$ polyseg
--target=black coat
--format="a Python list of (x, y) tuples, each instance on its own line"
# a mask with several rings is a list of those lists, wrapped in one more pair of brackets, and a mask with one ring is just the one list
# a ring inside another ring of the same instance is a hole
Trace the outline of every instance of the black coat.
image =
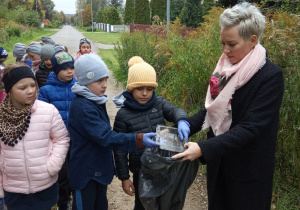
[(54, 71), (51, 69), (46, 68), (42, 62), (39, 66), (39, 68), (36, 72), (35, 74), (36, 78), (39, 88), (40, 88), (45, 85), (46, 85), (47, 80), (50, 73)]
[[(177, 124), (179, 120), (184, 120), (188, 118), (187, 114), (184, 110), (173, 105), (162, 97), (158, 96), (156, 103), (152, 109), (145, 111), (137, 111), (133, 109), (127, 107), (123, 107), (118, 111), (115, 119), (114, 126), (113, 130), (117, 132), (128, 133), (141, 133), (156, 132), (156, 124), (165, 124), (165, 119), (170, 122)], [(114, 155), (118, 178), (121, 180), (129, 179), (129, 170), (134, 173), (139, 173), (141, 167), (141, 163), (140, 158), (144, 150), (139, 150), (139, 154), (129, 153), (129, 168), (128, 165), (128, 153), (120, 150), (114, 150)]]
[[(208, 140), (198, 142), (203, 154), (200, 161), (207, 164), (207, 182), (209, 210), (270, 210), (272, 194), (272, 190), (276, 144), (279, 120), (279, 110), (281, 105), (284, 88), (284, 83), (282, 70), (279, 67), (267, 60), (266, 64), (242, 87), (235, 92), (231, 101), (232, 107), (232, 123), (229, 131), (215, 137), (211, 129), (208, 133)], [(191, 135), (200, 130), (206, 113), (204, 108), (187, 120), (191, 126)]]

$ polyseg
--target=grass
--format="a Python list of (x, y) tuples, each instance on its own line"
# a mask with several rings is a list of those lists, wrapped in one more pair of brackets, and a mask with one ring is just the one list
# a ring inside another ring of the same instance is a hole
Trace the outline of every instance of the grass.
[(103, 44), (111, 44), (109, 45), (117, 44), (120, 39), (122, 33), (105, 33), (107, 32), (100, 33), (94, 32), (96, 33), (86, 32), (82, 32), (84, 36), (85, 36), (89, 39), (97, 42)]
[(19, 42), (23, 43), (27, 46), (33, 41), (40, 41), (43, 36), (49, 36), (57, 32), (56, 31), (56, 30), (48, 28), (40, 28), (38, 29), (34, 29), (31, 31), (27, 31), (19, 37), (10, 37), (10, 40), (7, 42), (1, 45), (4, 48), (8, 51), (8, 57), (5, 63), (6, 66), (10, 64), (15, 63), (15, 57), (13, 57), (13, 51), (12, 53), (13, 47), (17, 42)]

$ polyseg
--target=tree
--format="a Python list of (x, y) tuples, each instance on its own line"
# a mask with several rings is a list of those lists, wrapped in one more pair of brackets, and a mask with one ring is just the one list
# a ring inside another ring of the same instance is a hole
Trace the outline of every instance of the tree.
[(106, 13), (107, 19), (107, 23), (112, 25), (116, 25), (121, 23), (119, 14), (116, 8), (114, 7), (109, 7)]
[(117, 9), (120, 7), (122, 7), (123, 3), (123, 0), (110, 0), (109, 2), (109, 6), (114, 7)]
[(191, 27), (195, 28), (199, 26), (200, 22), (202, 22), (202, 15), (203, 13), (201, 4), (201, 0), (186, 0), (183, 8), (179, 16), (181, 23), (185, 24), (187, 27)]
[(129, 24), (134, 23), (134, 12), (135, 14), (134, 5), (134, 0), (126, 0), (125, 9), (124, 20), (124, 24)]
[(147, 0), (136, 0), (135, 3), (135, 12), (134, 23), (139, 24), (150, 24), (150, 8), (149, 1)]
[(151, 8), (151, 17), (156, 16), (154, 15), (160, 16), (158, 17), (162, 20), (166, 20), (167, 1), (165, 0), (151, 0), (150, 6)]
[(184, 1), (182, 0), (170, 0), (170, 20), (173, 21), (177, 19), (175, 18), (180, 16), (179, 15), (181, 11), (184, 6)]

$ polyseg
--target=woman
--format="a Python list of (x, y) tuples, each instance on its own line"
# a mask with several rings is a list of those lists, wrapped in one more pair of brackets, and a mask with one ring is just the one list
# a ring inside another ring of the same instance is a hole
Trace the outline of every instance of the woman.
[(69, 146), (69, 135), (58, 111), (53, 105), (37, 100), (38, 87), (33, 72), (26, 64), (19, 63), (7, 66), (4, 71), (3, 81), (7, 95), (0, 105), (0, 170), (0, 198), (5, 197), (5, 203), (8, 209), (21, 210), (42, 210), (49, 209), (56, 204), (58, 197), (58, 186), (57, 182), (58, 174), (66, 157)]
[(279, 111), (282, 99), (284, 87), (282, 70), (267, 59), (266, 51), (259, 42), (265, 26), (265, 18), (257, 8), (249, 3), (244, 2), (224, 11), (219, 20), (221, 28), (221, 41), (223, 49), (223, 53), (211, 77), (204, 108), (188, 119), (192, 135), (202, 129), (210, 128), (207, 136), (209, 140), (196, 143), (190, 142), (185, 145), (186, 151), (172, 157), (187, 160), (193, 160), (199, 157), (201, 162), (207, 164), (207, 182), (209, 210), (220, 210), (224, 209), (237, 210), (263, 210), (269, 210), (271, 202), (276, 142), (279, 118)]

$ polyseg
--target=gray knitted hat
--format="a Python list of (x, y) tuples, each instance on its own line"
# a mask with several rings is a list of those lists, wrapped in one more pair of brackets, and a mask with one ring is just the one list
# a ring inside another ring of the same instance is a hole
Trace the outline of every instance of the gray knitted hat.
[(54, 46), (49, 44), (46, 44), (42, 46), (41, 49), (41, 55), (40, 53), (41, 57), (41, 61), (45, 61), (43, 60), (47, 58), (51, 58), (51, 56), (55, 53)]
[(42, 36), (41, 41), (45, 44), (55, 45), (55, 42), (49, 37), (43, 37)]
[(26, 53), (26, 45), (22, 43), (19, 42), (15, 44), (13, 48), (13, 57), (20, 58), (22, 58)]
[(38, 44), (34, 44), (29, 46), (28, 46), (26, 50), (26, 52), (29, 51), (36, 54), (40, 54), (42, 45)]
[(109, 75), (108, 69), (106, 65), (97, 54), (84, 54), (77, 59), (75, 63), (75, 74), (77, 78), (78, 82), (79, 85), (84, 86), (105, 77), (108, 77)]

